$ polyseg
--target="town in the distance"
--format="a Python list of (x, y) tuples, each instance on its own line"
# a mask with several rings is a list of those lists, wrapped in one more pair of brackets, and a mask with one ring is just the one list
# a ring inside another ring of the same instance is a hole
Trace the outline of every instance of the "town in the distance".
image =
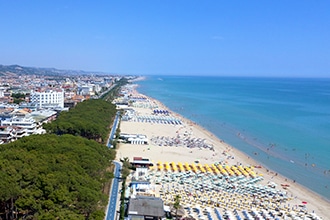
[(1, 122), (0, 133), (0, 144), (11, 142), (25, 136), (33, 134), (41, 134), (45, 132), (41, 125), (55, 119), (59, 112), (63, 111), (67, 111), (78, 103), (90, 99), (97, 99), (109, 90), (122, 76), (108, 75), (100, 75), (84, 72), (84, 76), (79, 72), (61, 71), (53, 69), (49, 70), (45, 69), (17, 66), (19, 65), (5, 66), (0, 65), (0, 118)]

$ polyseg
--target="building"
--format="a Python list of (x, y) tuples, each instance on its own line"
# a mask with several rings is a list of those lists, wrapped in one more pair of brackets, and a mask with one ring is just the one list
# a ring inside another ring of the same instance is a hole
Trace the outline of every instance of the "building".
[(42, 127), (42, 126), (44, 123), (48, 123), (56, 119), (57, 117), (58, 112), (51, 110), (37, 110), (39, 111), (34, 111), (29, 114), (35, 121), (35, 122), (37, 126), (37, 131), (35, 132), (36, 134), (45, 133), (45, 131)]
[(138, 134), (127, 134), (121, 133), (119, 137), (119, 139), (123, 140), (128, 143), (132, 144), (147, 145), (148, 143), (148, 139), (146, 135)]
[(93, 95), (95, 94), (93, 85), (81, 85), (83, 86), (79, 86), (77, 90), (77, 94), (79, 95), (83, 95), (84, 96), (89, 95), (87, 96)]
[(26, 115), (27, 116), (16, 115), (12, 115), (12, 117), (6, 119), (1, 121), (1, 126), (5, 126), (3, 127), (10, 126), (19, 127), (23, 129), (25, 129), (26, 134), (30, 135), (35, 133), (37, 129), (37, 125), (34, 119), (30, 116)]
[(129, 163), (136, 169), (133, 176), (135, 180), (141, 180), (146, 179), (147, 174), (148, 175), (150, 165), (151, 166), (153, 166), (153, 162), (149, 161), (150, 160), (145, 158), (139, 157), (134, 157), (132, 162)]
[(162, 199), (155, 197), (151, 197), (139, 196), (135, 198), (131, 198), (129, 201), (128, 212), (128, 219), (133, 220), (157, 220), (162, 219), (165, 217), (164, 206)]
[(14, 140), (14, 135), (15, 129), (13, 127), (9, 126), (0, 126), (0, 140), (1, 144), (6, 143), (8, 143)]
[(153, 166), (153, 161), (152, 163), (149, 159), (140, 157), (133, 157), (133, 161), (131, 162), (130, 162), (132, 166), (134, 166), (136, 168), (144, 168), (148, 169), (151, 166)]
[(46, 89), (40, 89), (33, 91), (31, 91), (30, 102), (33, 103), (37, 104), (39, 108), (54, 108), (52, 109), (59, 108), (64, 108), (64, 91), (61, 89), (52, 88), (48, 88)]
[(12, 126), (0, 126), (0, 144), (7, 143), (11, 142), (28, 135), (26, 132), (26, 129), (18, 127)]
[(151, 181), (143, 180), (133, 180), (129, 183), (129, 187), (130, 197), (133, 198), (140, 196), (150, 196), (155, 197), (155, 191), (154, 193), (155, 187), (149, 182)]

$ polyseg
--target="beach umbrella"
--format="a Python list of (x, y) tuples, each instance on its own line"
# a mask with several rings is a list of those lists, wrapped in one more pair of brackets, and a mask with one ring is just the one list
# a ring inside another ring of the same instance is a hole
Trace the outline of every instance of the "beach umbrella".
[(177, 165), (173, 162), (170, 163), (170, 164), (172, 167), (173, 168)]
[(181, 162), (179, 162), (178, 165), (180, 172), (184, 172), (184, 168)]
[(190, 171), (191, 169), (190, 165), (188, 164), (190, 163), (185, 162), (185, 167), (187, 171)]

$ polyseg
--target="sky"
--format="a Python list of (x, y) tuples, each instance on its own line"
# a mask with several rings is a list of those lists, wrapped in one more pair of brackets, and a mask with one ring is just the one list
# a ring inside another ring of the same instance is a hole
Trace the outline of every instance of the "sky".
[(181, 0), (98, 0), (92, 1), (70, 0), (26, 0), (16, 1), (0, 0), (0, 64), (5, 65), (15, 64), (34, 67), (51, 67), (59, 69), (94, 71), (114, 74), (155, 75), (208, 75), (231, 76), (255, 76), (330, 77), (330, 0), (324, 0)]

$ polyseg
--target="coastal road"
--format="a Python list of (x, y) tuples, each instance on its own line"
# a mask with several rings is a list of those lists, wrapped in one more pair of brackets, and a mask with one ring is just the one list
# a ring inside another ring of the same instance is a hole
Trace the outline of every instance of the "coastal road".
[(115, 132), (117, 128), (119, 119), (120, 113), (121, 112), (117, 111), (115, 119), (111, 130), (110, 133), (107, 146), (110, 148), (112, 148), (113, 147), (111, 143), (112, 139), (113, 140), (115, 133)]
[(112, 85), (111, 85), (107, 90), (103, 92), (99, 95), (98, 94), (97, 98), (102, 98), (103, 94), (104, 95), (113, 89), (116, 85), (116, 84)]
[(115, 220), (116, 218), (117, 209), (116, 211), (118, 193), (119, 187), (120, 172), (121, 166), (119, 162), (113, 161), (113, 162), (115, 166), (114, 172), (114, 176), (109, 196), (108, 207), (106, 213), (105, 220)]

